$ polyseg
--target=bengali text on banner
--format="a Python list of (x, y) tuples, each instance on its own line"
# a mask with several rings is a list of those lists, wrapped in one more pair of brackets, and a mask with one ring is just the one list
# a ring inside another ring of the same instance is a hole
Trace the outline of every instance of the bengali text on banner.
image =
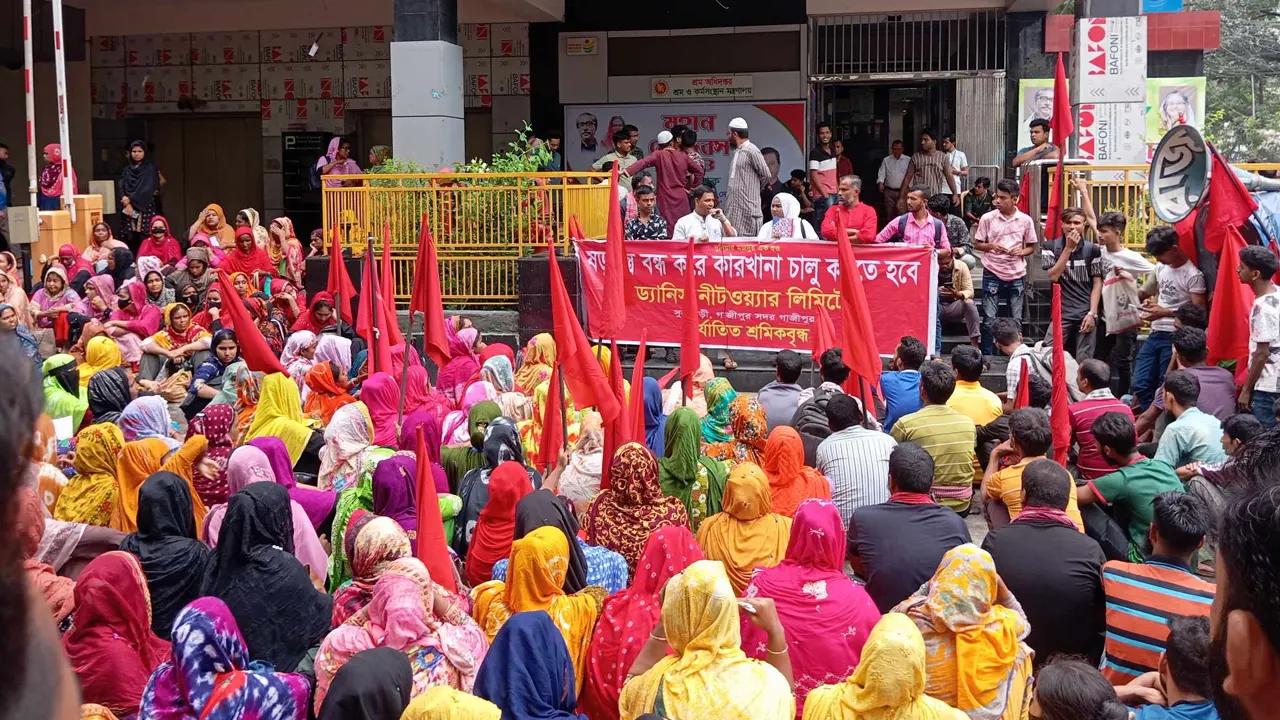
[[(841, 321), (839, 288), (840, 268), (836, 244), (825, 242), (731, 242), (698, 244), (695, 248), (694, 271), (697, 282), (701, 330), (704, 346), (768, 350), (789, 349), (809, 351), (819, 305), (826, 305), (839, 331)], [(870, 308), (878, 354), (892, 356), (902, 335), (918, 336), (932, 348), (936, 311), (936, 259), (931, 249), (892, 244), (853, 247)], [(621, 341), (638, 341), (642, 327), (648, 330), (647, 343), (679, 345), (687, 245), (684, 241), (628, 241), (625, 249), (633, 285), (627, 288), (627, 323)], [(598, 337), (595, 318), (600, 317), (605, 267), (605, 244), (601, 241), (577, 241), (589, 334)]]

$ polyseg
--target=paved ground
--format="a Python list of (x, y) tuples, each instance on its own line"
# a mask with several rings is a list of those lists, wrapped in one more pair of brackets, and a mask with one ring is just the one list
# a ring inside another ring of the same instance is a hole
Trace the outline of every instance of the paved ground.
[(980, 513), (971, 514), (965, 519), (972, 541), (976, 545), (981, 546), (988, 530), (987, 522)]

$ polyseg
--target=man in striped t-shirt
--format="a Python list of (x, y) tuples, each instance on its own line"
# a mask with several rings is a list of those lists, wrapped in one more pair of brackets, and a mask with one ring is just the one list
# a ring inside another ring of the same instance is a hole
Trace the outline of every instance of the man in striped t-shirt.
[(1069, 405), (1069, 416), (1074, 440), (1079, 449), (1076, 465), (1080, 479), (1087, 481), (1096, 479), (1115, 471), (1115, 467), (1103, 456), (1092, 432), (1092, 423), (1100, 416), (1109, 412), (1119, 412), (1134, 420), (1131, 408), (1113, 395), (1109, 385), (1111, 374), (1110, 368), (1104, 361), (1089, 358), (1080, 363), (1077, 378), (1078, 388), (1086, 394), (1083, 400)]
[(920, 390), (924, 408), (898, 419), (891, 431), (892, 437), (899, 443), (912, 442), (921, 446), (933, 457), (935, 465), (933, 493), (939, 503), (962, 514), (968, 513), (972, 494), (976, 453), (976, 427), (972, 419), (948, 406), (948, 401), (956, 388), (956, 374), (950, 366), (940, 361), (929, 361), (920, 368)]
[(1115, 685), (1130, 683), (1144, 673), (1157, 670), (1166, 645), (1169, 620), (1175, 616), (1209, 617), (1216, 587), (1192, 573), (1193, 562), (1210, 526), (1212, 513), (1198, 496), (1173, 490), (1156, 496), (1153, 501), (1154, 517), (1149, 533), (1152, 551), (1143, 563), (1109, 561), (1103, 567), (1103, 585), (1106, 598), (1106, 635), (1102, 668), (1103, 674)]

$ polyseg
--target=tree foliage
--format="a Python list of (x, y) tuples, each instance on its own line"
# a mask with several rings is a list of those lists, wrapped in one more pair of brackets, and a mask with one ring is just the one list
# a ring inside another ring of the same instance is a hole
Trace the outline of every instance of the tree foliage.
[(1280, 0), (1191, 0), (1189, 10), (1217, 10), (1221, 15), (1221, 48), (1205, 55), (1205, 73), (1207, 78), (1206, 121), (1205, 128), (1208, 138), (1233, 160), (1280, 161)]

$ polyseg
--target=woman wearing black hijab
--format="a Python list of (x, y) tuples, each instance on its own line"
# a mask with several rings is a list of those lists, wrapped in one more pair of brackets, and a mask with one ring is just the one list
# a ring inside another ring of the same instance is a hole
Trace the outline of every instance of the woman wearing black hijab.
[(109, 256), (107, 269), (98, 274), (107, 274), (111, 276), (117, 291), (123, 286), (125, 281), (134, 277), (136, 273), (134, 253), (126, 248), (114, 248)]
[(137, 556), (146, 577), (152, 605), (152, 630), (163, 639), (169, 640), (174, 619), (181, 609), (201, 595), (201, 583), (211, 552), (207, 546), (198, 540), (192, 498), (186, 481), (171, 472), (159, 472), (150, 476), (140, 487), (137, 517), (138, 531), (125, 537), (120, 548)]
[(97, 372), (90, 380), (87, 389), (88, 406), (92, 416), (91, 423), (117, 423), (120, 414), (133, 399), (128, 372), (124, 367), (117, 367)]
[(120, 199), (120, 237), (135, 253), (149, 231), (153, 217), (156, 213), (156, 194), (160, 188), (161, 178), (157, 168), (146, 155), (146, 145), (141, 141), (134, 141), (129, 148), (129, 161), (123, 170), (117, 186), (117, 194)]
[(516, 504), (514, 538), (521, 539), (531, 532), (543, 526), (551, 526), (560, 529), (570, 541), (569, 566), (563, 585), (566, 594), (573, 594), (587, 586), (587, 563), (582, 549), (578, 541), (579, 523), (562, 498), (549, 490), (543, 489), (526, 495)]
[(209, 565), (202, 593), (223, 599), (236, 618), (252, 658), (270, 663), (276, 672), (293, 672), (306, 655), (331, 630), (332, 600), (329, 595), (316, 589), (306, 568), (294, 556), (292, 512), (288, 490), (272, 481), (248, 484), (229, 498), (217, 545)]
[(543, 478), (537, 471), (526, 464), (520, 436), (515, 424), (509, 418), (499, 417), (491, 421), (485, 430), (483, 444), (483, 465), (469, 471), (460, 480), (458, 492), (463, 506), (457, 518), (452, 546), (458, 557), (465, 558), (481, 511), (487, 505), (489, 497), (489, 478), (493, 471), (504, 462), (512, 461), (525, 465), (533, 488), (541, 488)]
[(398, 720), (410, 702), (413, 683), (413, 671), (405, 653), (389, 648), (377, 648), (360, 652), (352, 657), (335, 675), (317, 715), (317, 720)]

